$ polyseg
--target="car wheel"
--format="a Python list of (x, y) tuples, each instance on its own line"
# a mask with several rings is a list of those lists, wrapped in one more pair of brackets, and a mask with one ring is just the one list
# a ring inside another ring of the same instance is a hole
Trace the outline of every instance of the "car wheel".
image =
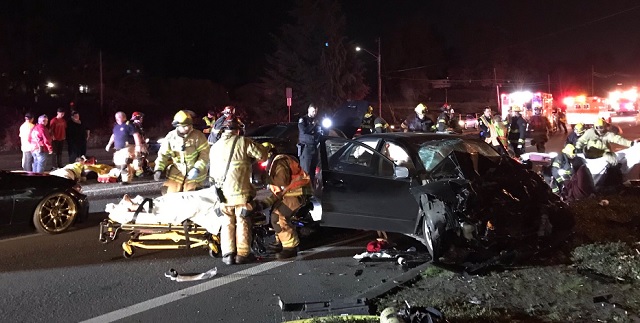
[(423, 218), (423, 232), (425, 244), (434, 262), (438, 262), (439, 258), (444, 254), (446, 240), (444, 241), (446, 226), (446, 206), (442, 201), (436, 200), (429, 200), (425, 195), (422, 198)]
[(47, 195), (37, 206), (33, 215), (33, 222), (37, 231), (41, 233), (54, 234), (60, 233), (68, 229), (73, 223), (78, 215), (79, 207), (77, 203), (68, 193), (62, 192), (57, 192)]

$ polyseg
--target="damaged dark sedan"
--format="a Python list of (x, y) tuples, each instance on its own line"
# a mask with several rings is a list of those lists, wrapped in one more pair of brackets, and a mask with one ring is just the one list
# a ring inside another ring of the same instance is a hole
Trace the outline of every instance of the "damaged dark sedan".
[(438, 260), (454, 243), (478, 251), (508, 249), (519, 244), (528, 244), (570, 231), (573, 225), (573, 218), (565, 206), (538, 174), (513, 159), (499, 155), (494, 149), (479, 139), (457, 135), (417, 133), (388, 133), (362, 136), (355, 140), (336, 138), (323, 138), (320, 148), (321, 166), (316, 177), (316, 194), (321, 204), (316, 206), (323, 226), (396, 232), (412, 236), (426, 245), (434, 260)]

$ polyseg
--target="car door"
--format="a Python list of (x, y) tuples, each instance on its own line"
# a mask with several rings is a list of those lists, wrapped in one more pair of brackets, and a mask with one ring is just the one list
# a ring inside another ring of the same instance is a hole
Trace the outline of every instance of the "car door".
[(395, 174), (396, 168), (402, 169), (376, 150), (380, 149), (381, 140), (368, 144), (341, 138), (326, 138), (321, 139), (320, 154), (321, 166), (316, 189), (316, 194), (322, 203), (322, 225), (335, 227), (408, 233), (413, 233), (415, 229), (416, 217), (418, 213), (418, 204), (410, 193), (411, 177), (397, 178)]
[(0, 225), (10, 224), (12, 219), (14, 204), (14, 195), (15, 191), (13, 187), (12, 182), (10, 179), (10, 174), (6, 172), (0, 172), (0, 208), (3, 212), (0, 212)]

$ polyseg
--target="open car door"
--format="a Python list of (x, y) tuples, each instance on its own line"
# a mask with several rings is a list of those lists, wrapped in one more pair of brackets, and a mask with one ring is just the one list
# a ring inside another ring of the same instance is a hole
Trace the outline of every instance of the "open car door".
[(316, 196), (320, 199), (322, 206), (322, 226), (407, 233), (414, 233), (418, 211), (418, 203), (410, 193), (411, 179), (407, 168), (395, 165), (391, 160), (378, 152), (381, 140), (367, 144), (342, 138), (334, 138), (322, 137), (320, 144), (320, 170), (316, 177)]

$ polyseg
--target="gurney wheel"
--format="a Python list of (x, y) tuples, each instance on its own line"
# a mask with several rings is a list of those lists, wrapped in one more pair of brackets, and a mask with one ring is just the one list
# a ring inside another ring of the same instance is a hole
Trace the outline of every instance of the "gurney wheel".
[(133, 251), (130, 253), (126, 251), (122, 251), (124, 252), (122, 253), (124, 258), (129, 259), (133, 257)]
[(99, 242), (104, 244), (108, 243), (108, 239), (105, 237), (101, 237), (100, 239), (99, 237)]
[(208, 251), (210, 256), (214, 258), (216, 258), (220, 257), (220, 250), (219, 245), (217, 245), (214, 243), (209, 243), (209, 249)]

